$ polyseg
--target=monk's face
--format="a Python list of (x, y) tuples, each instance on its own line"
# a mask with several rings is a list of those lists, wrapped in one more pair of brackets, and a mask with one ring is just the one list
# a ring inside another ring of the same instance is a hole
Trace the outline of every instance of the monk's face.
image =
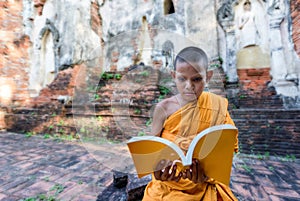
[(176, 71), (172, 73), (172, 75), (175, 80), (176, 85), (179, 93), (182, 99), (187, 102), (191, 102), (195, 100), (200, 96), (204, 89), (205, 85), (208, 80), (206, 69), (204, 67), (197, 63), (176, 62)]

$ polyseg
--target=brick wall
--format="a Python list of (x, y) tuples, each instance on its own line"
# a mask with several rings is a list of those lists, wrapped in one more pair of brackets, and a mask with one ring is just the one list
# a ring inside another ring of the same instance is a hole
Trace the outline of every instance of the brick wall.
[[(15, 108), (5, 115), (6, 130), (20, 133), (33, 132), (43, 134), (59, 134), (66, 133), (74, 135), (81, 130), (78, 126), (78, 122), (85, 122), (83, 125), (85, 131), (90, 133), (99, 132), (94, 129), (99, 129), (103, 132), (107, 132), (107, 138), (118, 140), (123, 140), (142, 131), (149, 132), (150, 127), (146, 126), (149, 119), (149, 110), (158, 100), (161, 95), (168, 95), (166, 94), (161, 94), (157, 84), (159, 79), (165, 79), (165, 75), (160, 73), (156, 70), (144, 66), (140, 66), (128, 72), (106, 72), (107, 76), (99, 81), (98, 89), (96, 92), (87, 86), (83, 89), (85, 93), (77, 93), (76, 96), (84, 95), (84, 97), (76, 97), (73, 101), (62, 104), (57, 101), (57, 95), (73, 95), (74, 86), (78, 87), (78, 83), (76, 83), (76, 75), (82, 75), (85, 71), (84, 66), (76, 66), (72, 69), (68, 69), (60, 72), (55, 80), (46, 88), (41, 91), (41, 96), (34, 99), (34, 104), (25, 108)], [(96, 126), (92, 123), (96, 118), (101, 119)], [(124, 98), (130, 102), (123, 102)], [(79, 133), (84, 136), (87, 133)], [(116, 75), (121, 76), (119, 80)], [(81, 76), (78, 77), (82, 82)], [(100, 74), (97, 74), (98, 79)], [(122, 127), (122, 133), (120, 127)]]
[(291, 0), (290, 2), (291, 8), (292, 26), (292, 33), (293, 41), (295, 46), (295, 50), (300, 57), (300, 0)]
[(271, 80), (269, 68), (263, 68), (261, 69), (239, 69), (238, 71), (239, 81), (238, 92), (236, 96), (230, 99), (230, 114), (239, 130), (239, 144), (241, 153), (261, 155), (281, 155), (279, 156), (293, 155), (299, 158), (300, 154), (299, 144), (300, 142), (299, 117), (299, 110), (287, 110), (283, 108), (283, 103), (282, 98), (278, 95), (273, 87), (268, 87), (268, 84)]
[[(29, 37), (23, 34), (22, 9), (22, 1), (0, 1), (0, 11), (1, 15), (0, 24), (0, 60), (0, 68), (1, 80), (5, 80), (4, 82), (9, 85), (5, 88), (13, 94), (9, 101), (6, 105), (13, 104), (20, 104), (25, 103), (29, 96), (28, 91), (28, 87), (29, 79), (28, 75), (29, 69), (29, 57), (28, 50), (31, 44), (30, 43)], [(1, 93), (2, 97), (6, 93)]]
[(258, 154), (265, 155), (265, 154), (285, 156), (287, 155), (291, 156), (292, 155), (296, 156), (296, 158), (300, 158), (300, 130), (299, 126), (300, 122), (300, 115), (299, 110), (271, 109), (260, 108), (252, 109), (246, 108), (248, 109), (235, 109), (230, 111), (232, 117), (235, 123), (239, 130), (239, 147), (241, 153), (254, 154)]
[(271, 82), (270, 72), (270, 68), (262, 68), (258, 69), (238, 69), (237, 71), (239, 79), (239, 82), (242, 90), (247, 91), (249, 95), (261, 94), (261, 93), (267, 86), (267, 84), (270, 80)]
[[(241, 108), (262, 108), (267, 109), (265, 108), (274, 109), (283, 108), (283, 103), (282, 99), (276, 92), (275, 88), (268, 85), (271, 80), (270, 73), (269, 74), (270, 68), (262, 68), (260, 69), (238, 69), (239, 83), (237, 87), (238, 91), (236, 95), (228, 97), (230, 104), (230, 108), (234, 109)], [(228, 94), (228, 89), (227, 92)]]

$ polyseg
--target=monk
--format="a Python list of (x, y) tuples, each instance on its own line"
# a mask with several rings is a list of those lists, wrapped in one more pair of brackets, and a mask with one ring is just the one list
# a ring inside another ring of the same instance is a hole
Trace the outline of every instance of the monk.
[[(158, 103), (154, 111), (152, 129), (152, 134), (167, 139), (176, 143), (183, 151), (187, 150), (192, 139), (201, 131), (209, 127), (220, 124), (234, 124), (227, 110), (228, 103), (226, 99), (217, 95), (208, 92), (204, 92), (205, 85), (212, 76), (212, 71), (208, 71), (208, 59), (206, 54), (202, 49), (195, 47), (188, 47), (180, 51), (176, 57), (174, 64), (175, 68), (172, 74), (179, 93)], [(152, 181), (148, 183), (144, 193), (143, 201), (158, 201), (162, 200), (171, 201), (175, 200), (200, 201), (198, 200), (210, 201), (221, 200), (225, 201), (237, 200), (228, 186), (216, 181), (212, 178), (208, 178), (203, 171), (200, 162), (194, 158), (192, 164), (186, 170), (182, 171), (177, 168), (176, 163), (172, 165), (172, 161), (162, 161), (158, 165), (158, 169), (152, 174)], [(238, 149), (236, 140), (236, 152)]]

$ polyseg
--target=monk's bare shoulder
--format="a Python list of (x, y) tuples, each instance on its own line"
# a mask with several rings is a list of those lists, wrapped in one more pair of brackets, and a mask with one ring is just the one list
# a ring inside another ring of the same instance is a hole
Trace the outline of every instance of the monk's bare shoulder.
[(177, 110), (178, 110), (178, 103), (176, 97), (173, 96), (173, 97), (168, 98), (163, 100), (156, 105), (153, 115), (152, 129), (151, 134), (153, 135), (160, 136), (163, 128), (163, 125), (166, 119)]
[(159, 107), (164, 110), (165, 114), (165, 116), (166, 118), (178, 110), (180, 107), (176, 98), (176, 96), (173, 96), (169, 98), (163, 100), (157, 104), (157, 107)]

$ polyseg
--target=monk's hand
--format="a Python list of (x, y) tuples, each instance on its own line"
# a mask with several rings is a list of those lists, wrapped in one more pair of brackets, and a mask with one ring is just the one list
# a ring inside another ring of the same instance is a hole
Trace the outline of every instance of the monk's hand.
[(207, 178), (201, 165), (199, 161), (199, 160), (194, 158), (192, 162), (192, 165), (183, 172), (182, 177), (184, 179), (188, 179), (194, 182), (195, 183), (204, 183), (207, 179)]
[(166, 181), (174, 181), (178, 182), (182, 176), (182, 175), (181, 171), (176, 177), (177, 167), (177, 165), (172, 162), (173, 161), (161, 160), (158, 164), (156, 168), (156, 171), (154, 171), (154, 175), (157, 180)]

